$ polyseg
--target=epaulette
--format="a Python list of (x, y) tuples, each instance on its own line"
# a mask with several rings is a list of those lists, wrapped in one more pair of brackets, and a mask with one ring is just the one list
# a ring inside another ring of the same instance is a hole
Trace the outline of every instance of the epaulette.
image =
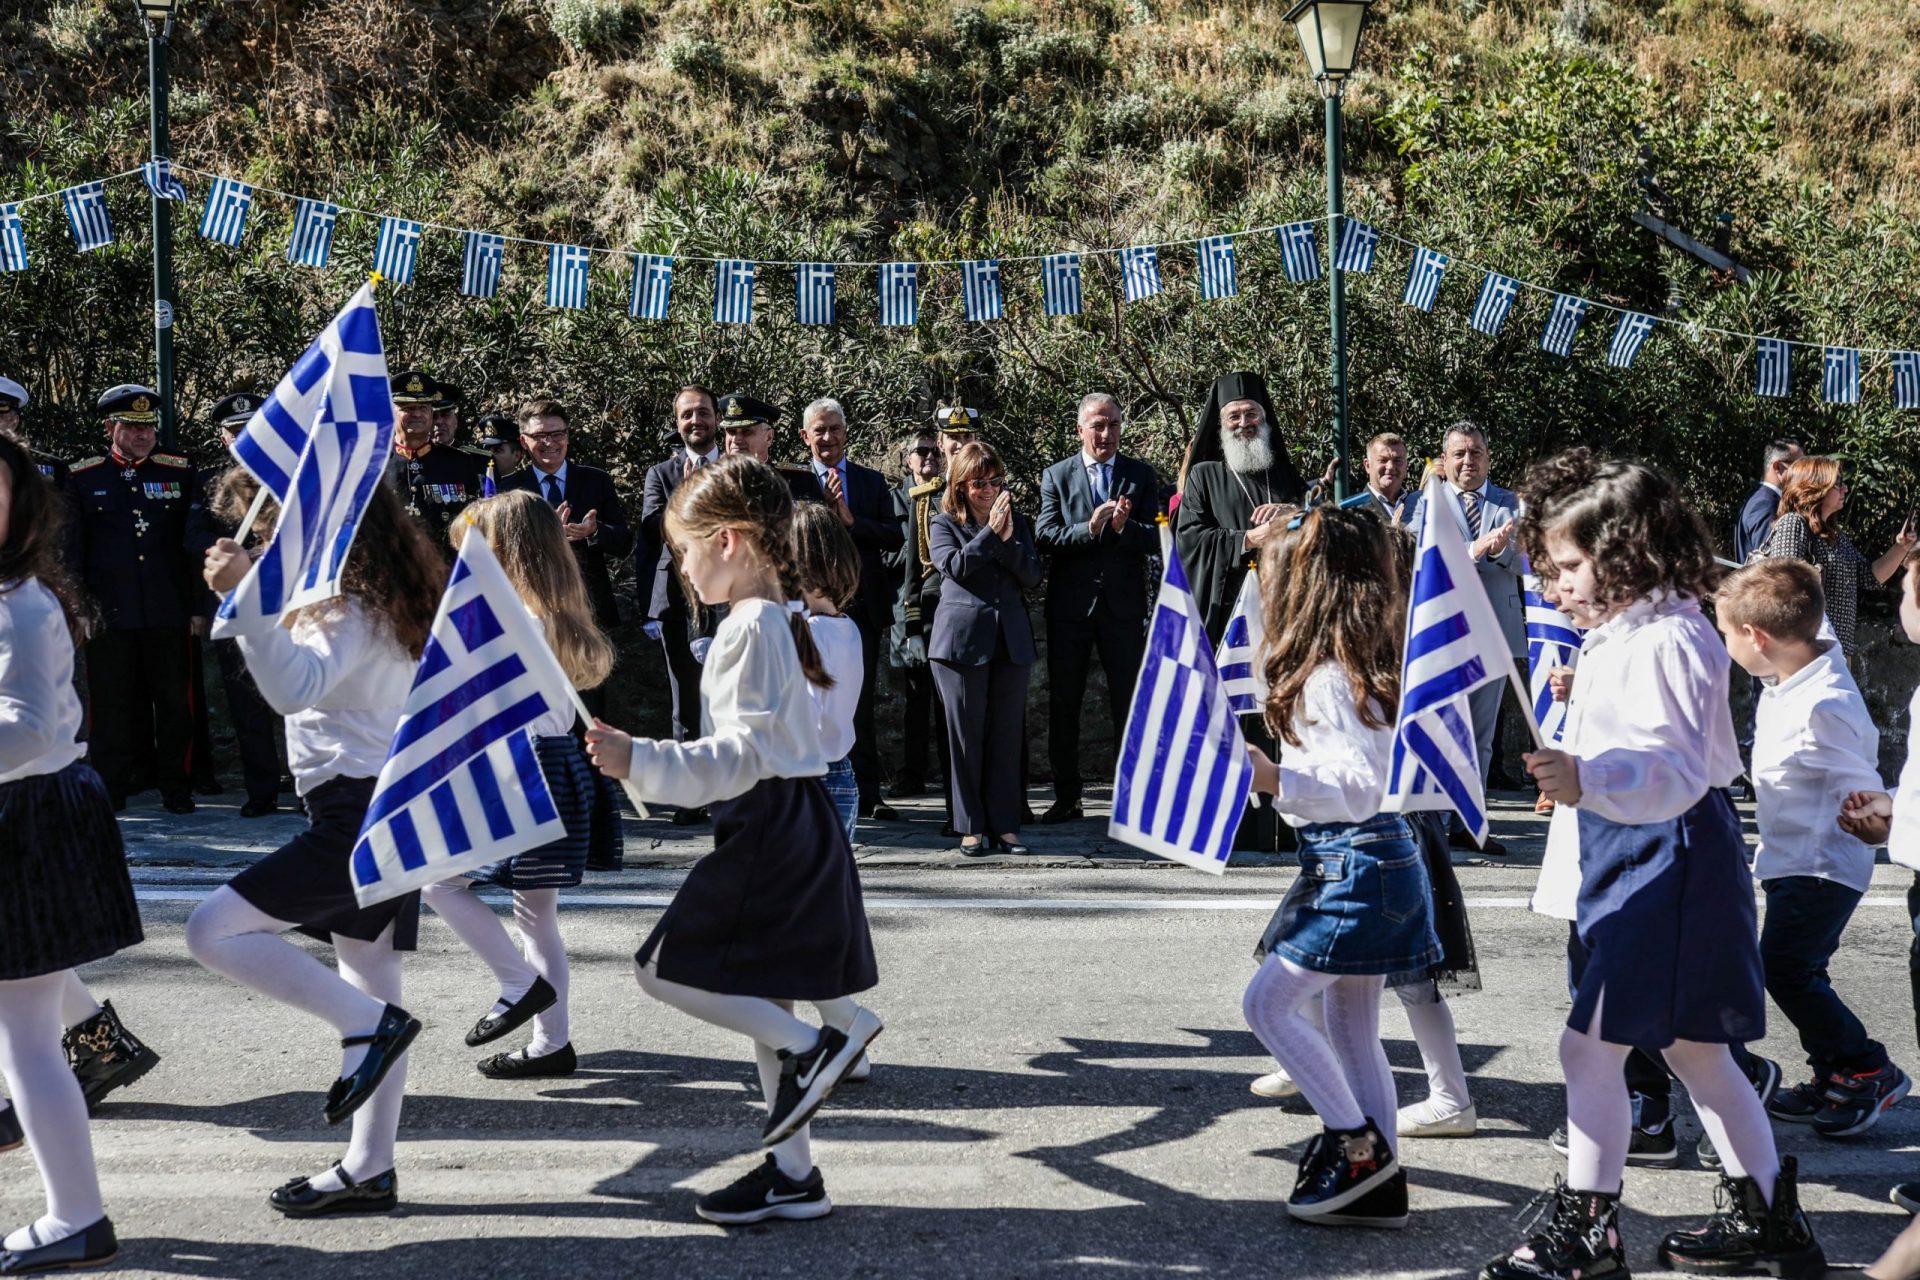
[(909, 490), (911, 497), (918, 498), (937, 493), (944, 487), (946, 477), (937, 477)]
[(149, 460), (160, 465), (181, 468), (191, 468), (191, 463), (185, 456), (174, 454), (153, 453), (149, 455)]
[(108, 459), (103, 456), (95, 456), (78, 461), (71, 465), (69, 469), (70, 473), (76, 472), (104, 464)]

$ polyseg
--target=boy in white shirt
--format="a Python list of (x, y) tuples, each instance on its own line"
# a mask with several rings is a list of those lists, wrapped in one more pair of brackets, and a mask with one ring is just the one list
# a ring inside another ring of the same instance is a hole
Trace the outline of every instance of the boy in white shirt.
[(1842, 802), (1853, 792), (1878, 789), (1878, 734), (1838, 644), (1819, 635), (1825, 604), (1818, 569), (1799, 560), (1770, 559), (1750, 565), (1727, 580), (1716, 595), (1717, 621), (1732, 657), (1752, 675), (1768, 682), (1758, 701), (1752, 765), (1760, 843), (1753, 863), (1768, 903), (1760, 941), (1767, 992), (1799, 1033), (1814, 1079), (1775, 1094), (1768, 1111), (1778, 1120), (1809, 1124), (1822, 1137), (1851, 1137), (1865, 1132), (1908, 1093), (1911, 1083), (1832, 988), (1827, 966), (1873, 874), (1874, 849), (1834, 821)]

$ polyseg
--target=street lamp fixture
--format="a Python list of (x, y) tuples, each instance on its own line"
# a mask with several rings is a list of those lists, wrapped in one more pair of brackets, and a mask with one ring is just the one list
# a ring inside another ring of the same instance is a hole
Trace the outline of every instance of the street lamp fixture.
[(136, 0), (138, 10), (147, 21), (156, 25), (163, 25), (171, 21), (176, 5), (176, 0)]
[(1313, 77), (1322, 84), (1323, 93), (1338, 96), (1346, 78), (1357, 66), (1361, 40), (1366, 27), (1371, 0), (1301, 0), (1285, 17), (1294, 24)]

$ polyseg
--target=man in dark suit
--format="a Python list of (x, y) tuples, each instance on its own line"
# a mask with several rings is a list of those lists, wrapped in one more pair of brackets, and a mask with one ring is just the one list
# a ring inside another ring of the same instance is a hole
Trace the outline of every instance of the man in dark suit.
[[(1746, 500), (1733, 532), (1734, 560), (1743, 564), (1767, 543), (1776, 515), (1786, 474), (1792, 463), (1804, 455), (1800, 441), (1788, 438), (1775, 438), (1763, 450), (1763, 469), (1759, 484)], [(1760, 678), (1746, 676), (1750, 696), (1744, 707), (1738, 709), (1735, 719), (1737, 746), (1743, 762), (1750, 761), (1755, 734), (1755, 715), (1758, 699), (1764, 686)], [(1735, 671), (1738, 680), (1742, 673)]]
[(891, 491), (882, 473), (855, 463), (846, 457), (847, 426), (844, 410), (837, 400), (823, 398), (810, 404), (803, 413), (801, 434), (811, 453), (810, 470), (853, 541), (860, 558), (859, 591), (851, 612), (862, 638), (863, 682), (855, 716), (855, 742), (850, 758), (859, 790), (859, 815), (880, 820), (897, 820), (897, 813), (881, 800), (881, 777), (874, 720), (879, 646), (891, 620), (892, 594), (884, 557), (902, 548), (906, 533), (895, 517)]
[(1055, 801), (1040, 821), (1050, 825), (1082, 817), (1080, 757), (1081, 712), (1092, 658), (1097, 651), (1106, 680), (1114, 734), (1123, 731), (1144, 649), (1144, 628), (1148, 610), (1147, 560), (1160, 549), (1154, 519), (1160, 510), (1158, 480), (1148, 463), (1119, 455), (1123, 410), (1108, 393), (1092, 393), (1080, 402), (1077, 425), (1082, 451), (1049, 467), (1043, 474), (1035, 535), (1040, 548), (1051, 556), (1045, 607), (1048, 630), (1049, 753), (1054, 775)]
[[(531, 464), (498, 482), (501, 490), (529, 490), (544, 498), (558, 512), (572, 550), (581, 569), (596, 622), (603, 631), (612, 632), (621, 621), (612, 583), (612, 569), (633, 551), (634, 535), (611, 475), (602, 469), (569, 461), (570, 427), (567, 412), (558, 401), (543, 399), (530, 402), (520, 412), (521, 442)], [(585, 692), (590, 709), (594, 709), (594, 690)]]

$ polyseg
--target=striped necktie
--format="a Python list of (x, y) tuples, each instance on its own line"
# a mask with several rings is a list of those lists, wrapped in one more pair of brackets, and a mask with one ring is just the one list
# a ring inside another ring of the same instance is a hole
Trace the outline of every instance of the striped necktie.
[(1481, 495), (1476, 491), (1461, 491), (1460, 498), (1468, 524), (1470, 540), (1476, 540), (1482, 535), (1482, 504)]

